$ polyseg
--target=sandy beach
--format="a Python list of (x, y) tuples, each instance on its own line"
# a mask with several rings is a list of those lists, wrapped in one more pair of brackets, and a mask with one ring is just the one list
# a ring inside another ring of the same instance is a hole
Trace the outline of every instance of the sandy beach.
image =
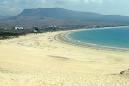
[(60, 31), (58, 32), (51, 32), (39, 34), (31, 34), (17, 38), (5, 40), (0, 40), (0, 86), (129, 86), (129, 76), (127, 75), (121, 75), (120, 73), (121, 71), (129, 69), (129, 51), (121, 51), (98, 49), (89, 47), (85, 47), (79, 46), (65, 42), (62, 40), (58, 38), (60, 38), (58, 34), (62, 34), (70, 32), (68, 31)]

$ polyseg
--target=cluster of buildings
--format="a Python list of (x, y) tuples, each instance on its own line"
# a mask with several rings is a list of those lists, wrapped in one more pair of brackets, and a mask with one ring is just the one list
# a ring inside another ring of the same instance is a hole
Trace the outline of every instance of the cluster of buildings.
[(35, 26), (29, 29), (27, 29), (21, 26), (16, 26), (12, 28), (8, 29), (9, 28), (0, 28), (0, 32), (8, 32), (12, 33), (10, 32), (15, 33), (27, 33), (31, 32), (34, 33), (38, 33), (48, 31), (55, 31), (59, 28), (55, 25), (51, 25), (43, 28), (36, 26)]

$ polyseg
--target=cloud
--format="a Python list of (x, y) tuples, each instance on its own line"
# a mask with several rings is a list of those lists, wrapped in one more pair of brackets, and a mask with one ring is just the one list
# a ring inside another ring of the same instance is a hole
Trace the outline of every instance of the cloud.
[(103, 3), (103, 0), (83, 0), (83, 2), (88, 3)]
[(89, 11), (102, 13), (113, 14), (125, 14), (129, 15), (129, 12), (126, 10), (129, 10), (129, 0), (0, 0), (0, 13), (4, 15), (15, 15), (19, 13), (24, 9), (29, 8), (39, 8), (58, 7), (70, 9), (84, 11)]

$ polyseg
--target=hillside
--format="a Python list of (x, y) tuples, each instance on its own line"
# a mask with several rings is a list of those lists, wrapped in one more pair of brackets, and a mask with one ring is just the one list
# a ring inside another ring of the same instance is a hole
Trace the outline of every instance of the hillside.
[(0, 19), (4, 19), (10, 17), (8, 16), (4, 16), (0, 15)]
[(54, 24), (55, 25), (62, 26), (79, 25), (128, 25), (129, 23), (129, 17), (125, 16), (113, 15), (103, 15), (95, 13), (87, 12), (82, 12), (70, 10), (62, 8), (39, 8), (35, 9), (24, 9), (22, 13), (21, 13), (16, 16), (11, 17), (9, 18), (3, 19), (0, 21), (0, 25), (6, 24), (11, 26), (20, 25), (24, 26), (25, 27), (31, 27), (36, 25), (37, 26), (45, 26)]

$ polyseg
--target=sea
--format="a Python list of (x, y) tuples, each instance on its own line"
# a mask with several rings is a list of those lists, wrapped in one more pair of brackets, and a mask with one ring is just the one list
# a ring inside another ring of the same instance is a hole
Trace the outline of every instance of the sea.
[(69, 34), (69, 38), (75, 42), (79, 42), (81, 45), (81, 43), (84, 44), (84, 43), (86, 44), (90, 44), (91, 46), (94, 45), (108, 48), (112, 48), (123, 49), (128, 49), (129, 51), (129, 26), (122, 26), (124, 27), (120, 26), (122, 27), (113, 27), (95, 28), (84, 30), (85, 29), (77, 31), (76, 31)]

